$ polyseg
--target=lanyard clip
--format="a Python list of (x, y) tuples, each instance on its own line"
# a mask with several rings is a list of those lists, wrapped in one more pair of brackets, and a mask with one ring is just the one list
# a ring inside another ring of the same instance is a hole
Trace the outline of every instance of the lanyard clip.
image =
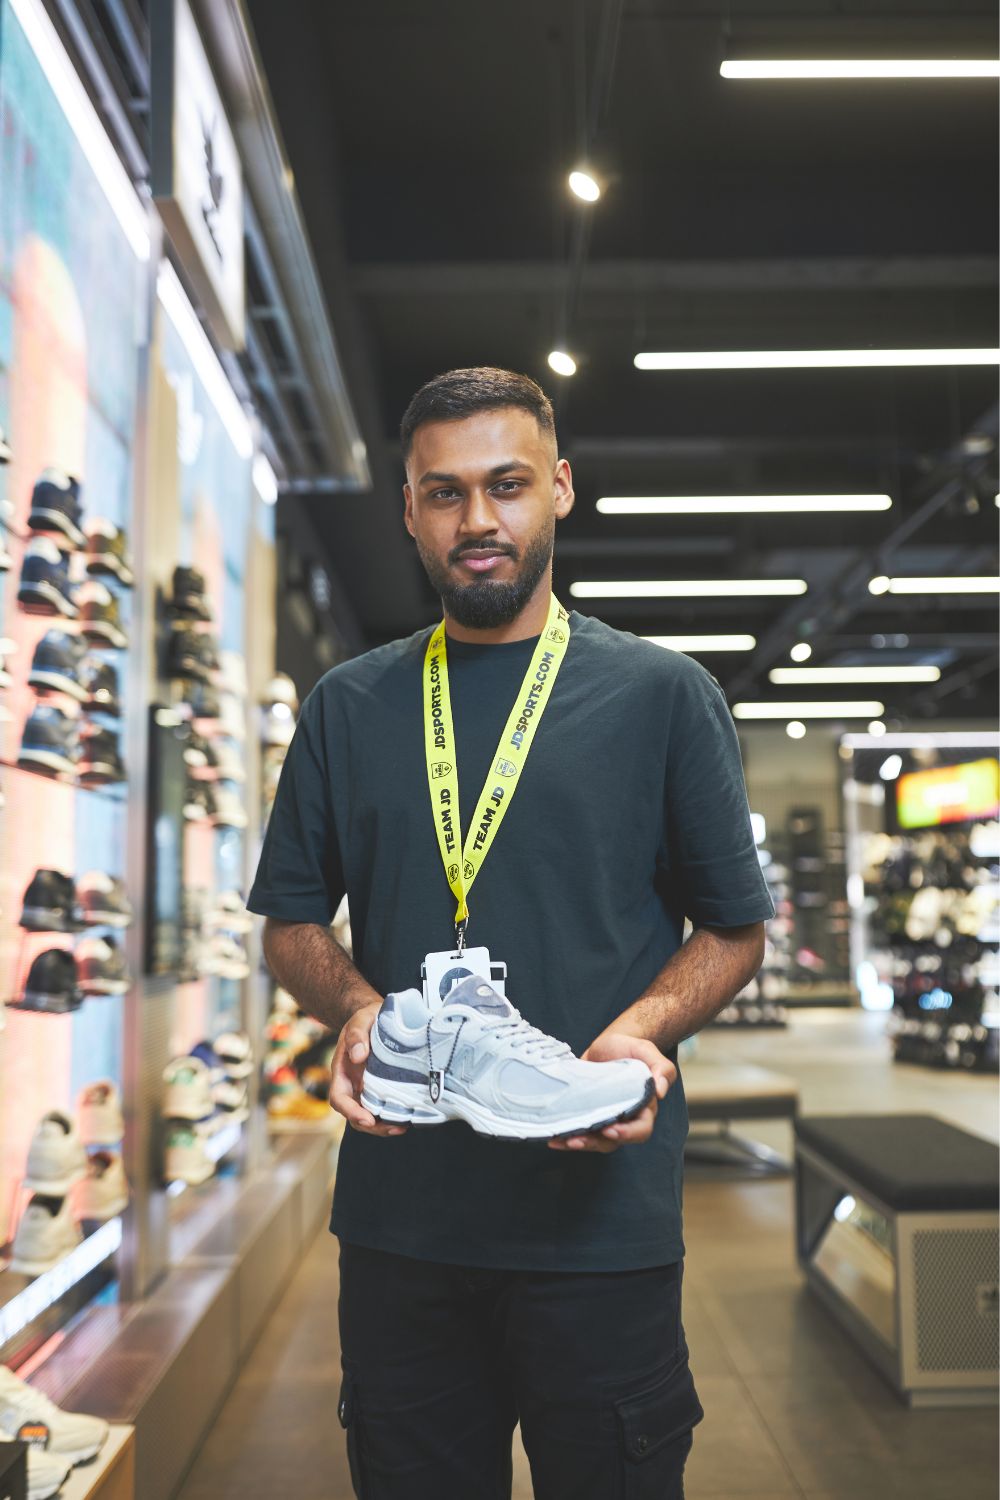
[(466, 932), (468, 921), (468, 916), (456, 922), (455, 927), (457, 952), (459, 957), (464, 957)]

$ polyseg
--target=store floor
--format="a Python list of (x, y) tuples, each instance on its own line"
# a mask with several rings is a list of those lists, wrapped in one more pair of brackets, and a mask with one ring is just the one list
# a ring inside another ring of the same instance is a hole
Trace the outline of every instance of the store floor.
[[(997, 1413), (995, 1409), (906, 1410), (802, 1285), (793, 1259), (791, 1182), (688, 1182), (686, 1206), (688, 1256), (685, 1281), (685, 1318), (695, 1375), (706, 1412), (688, 1468), (688, 1500), (997, 1500)], [(305, 1259), (234, 1387), (181, 1493), (180, 1500), (267, 1500), (281, 1494), (300, 1500), (353, 1500), (335, 1407), (339, 1379), (336, 1242), (323, 1233)], [(787, 1033), (713, 1032), (700, 1039), (699, 1057), (764, 1063), (797, 1079), (806, 1112), (926, 1110), (996, 1137), (996, 1080), (893, 1066), (882, 1039), (882, 1018), (842, 1011), (796, 1014)], [(532, 1500), (529, 1470), (518, 1444), (514, 1500)], [(790, 1140), (786, 1127), (768, 1127), (768, 1142), (780, 1149)]]

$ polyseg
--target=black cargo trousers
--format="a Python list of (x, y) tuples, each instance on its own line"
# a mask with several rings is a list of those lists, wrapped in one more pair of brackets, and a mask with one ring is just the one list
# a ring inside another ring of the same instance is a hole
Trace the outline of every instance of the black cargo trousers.
[(683, 1500), (683, 1473), (695, 1426), (703, 1415), (691, 1375), (681, 1317), (682, 1264), (625, 1272), (584, 1273), (487, 1270), (427, 1262), (341, 1243), (340, 1317), (343, 1377), (337, 1415), (346, 1433), (352, 1481), (358, 1500), (510, 1500), (512, 1478), (511, 1439), (518, 1420), (530, 1465), (535, 1500)]

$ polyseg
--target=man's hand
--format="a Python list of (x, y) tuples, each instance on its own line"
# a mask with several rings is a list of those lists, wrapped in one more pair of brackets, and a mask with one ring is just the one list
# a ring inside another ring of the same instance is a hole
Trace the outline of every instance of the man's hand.
[(342, 1114), (349, 1125), (360, 1132), (383, 1137), (400, 1135), (406, 1132), (407, 1126), (381, 1124), (360, 1102), (364, 1070), (370, 1050), (370, 1035), (381, 1006), (381, 1001), (359, 1008), (342, 1028), (331, 1062), (330, 1102), (333, 1109)]
[(626, 1058), (637, 1058), (647, 1064), (655, 1080), (655, 1097), (632, 1119), (563, 1140), (552, 1140), (547, 1143), (552, 1150), (587, 1151), (608, 1154), (627, 1144), (644, 1142), (651, 1136), (659, 1104), (678, 1075), (675, 1066), (652, 1042), (620, 1032), (610, 1031), (600, 1035), (582, 1055), (582, 1060), (600, 1062)]

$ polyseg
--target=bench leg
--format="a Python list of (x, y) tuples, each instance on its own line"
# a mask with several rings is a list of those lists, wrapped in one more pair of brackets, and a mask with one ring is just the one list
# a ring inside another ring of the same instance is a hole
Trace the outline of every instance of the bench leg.
[(685, 1147), (685, 1168), (705, 1169), (705, 1176), (723, 1175), (711, 1169), (727, 1168), (733, 1175), (743, 1177), (784, 1177), (791, 1174), (792, 1166), (787, 1159), (763, 1144), (732, 1132), (728, 1121), (723, 1121), (716, 1132), (696, 1132), (689, 1134)]

